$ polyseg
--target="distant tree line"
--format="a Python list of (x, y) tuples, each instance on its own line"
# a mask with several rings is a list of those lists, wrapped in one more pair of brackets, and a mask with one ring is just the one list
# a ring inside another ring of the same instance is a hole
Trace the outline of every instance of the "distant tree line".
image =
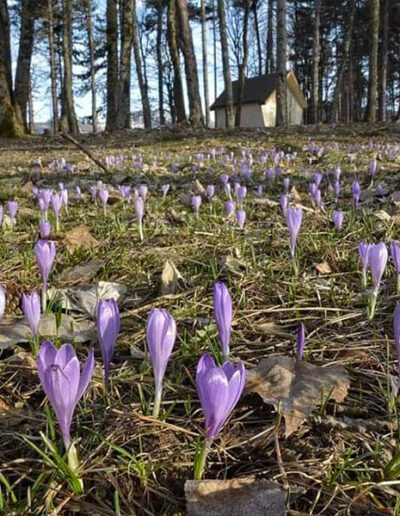
[[(105, 4), (92, 0), (0, 0), (0, 135), (17, 136), (33, 131), (35, 115), (34, 94), (50, 99), (53, 133), (63, 130), (76, 135), (79, 131), (77, 104), (83, 96), (92, 98), (90, 122), (94, 133), (99, 130), (99, 120), (104, 120), (107, 131), (129, 128), (132, 124), (131, 92), (140, 91), (140, 117), (145, 128), (167, 124), (210, 125), (210, 104), (217, 94), (217, 85), (221, 76), (227, 93), (226, 121), (229, 128), (239, 124), (245, 77), (278, 72), (277, 105), (277, 125), (287, 125), (286, 89), (285, 85), (287, 68), (294, 70), (308, 102), (305, 123), (398, 120), (400, 115), (400, 0), (196, 0), (106, 0)], [(232, 82), (238, 80), (236, 108), (234, 104)], [(212, 76), (215, 91), (209, 87)], [(33, 66), (34, 62), (42, 63), (38, 69)]]

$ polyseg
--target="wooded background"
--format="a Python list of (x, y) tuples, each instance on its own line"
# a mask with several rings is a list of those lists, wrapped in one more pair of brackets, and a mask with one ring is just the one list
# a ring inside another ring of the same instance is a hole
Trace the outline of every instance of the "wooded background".
[[(76, 104), (80, 98), (90, 96), (91, 114), (88, 119), (95, 133), (104, 126), (109, 131), (141, 124), (146, 128), (169, 124), (211, 125), (209, 106), (224, 86), (228, 93), (227, 125), (232, 128), (240, 119), (240, 99), (245, 78), (276, 71), (280, 76), (277, 99), (277, 125), (287, 124), (285, 72), (291, 68), (298, 78), (309, 105), (304, 117), (304, 123), (377, 121), (397, 120), (400, 116), (400, 0), (201, 0), (194, 2), (177, 0), (0, 0), (0, 136), (19, 136), (34, 130), (36, 97), (50, 99), (53, 133), (61, 130), (74, 134), (80, 132)], [(239, 79), (239, 106), (235, 113), (232, 102), (232, 82)], [(141, 107), (135, 110), (132, 104), (132, 91), (140, 91)], [(41, 57), (43, 65), (33, 66), (36, 57)]]

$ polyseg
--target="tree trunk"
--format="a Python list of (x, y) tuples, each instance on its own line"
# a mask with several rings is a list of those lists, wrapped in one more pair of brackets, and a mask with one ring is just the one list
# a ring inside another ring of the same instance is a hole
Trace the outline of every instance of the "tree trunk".
[(23, 0), (22, 6), (20, 30), (19, 47), (17, 65), (15, 79), (15, 101), (21, 113), (25, 128), (29, 131), (28, 116), (28, 109), (30, 89), (31, 59), (32, 59), (34, 32), (35, 17), (34, 12), (34, 6), (31, 0)]
[(349, 0), (347, 7), (347, 12), (349, 13), (348, 24), (346, 31), (341, 61), (338, 65), (337, 77), (332, 104), (332, 109), (329, 117), (331, 122), (339, 122), (339, 99), (345, 70), (348, 63), (353, 31), (354, 18), (356, 6), (356, 0)]
[(97, 132), (97, 89), (96, 82), (95, 59), (95, 51), (93, 34), (92, 15), (92, 0), (87, 0), (86, 7), (86, 27), (88, 42), (89, 51), (90, 67), (91, 93), (92, 115), (92, 129), (94, 134), (98, 133)]
[(131, 60), (133, 20), (134, 15), (133, 4), (133, 0), (121, 0), (121, 7), (120, 11), (121, 17), (121, 36), (120, 49), (119, 72), (117, 95), (117, 109), (115, 125), (117, 129), (129, 128), (131, 126), (130, 99)]
[(250, 0), (244, 0), (243, 26), (242, 43), (243, 54), (242, 58), (242, 62), (239, 69), (238, 89), (235, 118), (235, 126), (240, 128), (242, 102), (245, 84), (248, 56), (248, 52), (249, 48), (248, 43), (248, 28), (249, 22)]
[(311, 123), (315, 124), (319, 122), (319, 82), (320, 52), (320, 28), (321, 6), (321, 0), (314, 0), (314, 12), (313, 35), (313, 54), (312, 77), (312, 88), (311, 111)]
[(257, 48), (258, 68), (258, 75), (262, 74), (263, 65), (262, 67), (262, 56), (261, 43), (260, 30), (258, 16), (258, 0), (252, 0), (251, 5), (253, 13), (254, 21), (254, 27), (256, 39)]
[(47, 6), (48, 26), (49, 57), (50, 71), (51, 92), (52, 106), (52, 129), (54, 135), (58, 132), (58, 105), (57, 82), (57, 70), (55, 49), (54, 26), (53, 4), (53, 0), (48, 0)]
[(183, 87), (180, 63), (177, 31), (176, 0), (168, 0), (167, 23), (167, 33), (169, 49), (170, 54), (173, 67), (174, 77), (173, 91), (174, 95), (174, 103), (177, 123), (187, 122), (185, 110)]
[(189, 22), (188, 8), (186, 0), (176, 0), (176, 4), (180, 31), (180, 36), (181, 50), (184, 57), (185, 71), (187, 86), (187, 90), (189, 103), (190, 117), (191, 124), (194, 126), (204, 125), (202, 112), (200, 92), (195, 51), (193, 42), (192, 33)]
[(164, 92), (163, 88), (164, 84), (163, 75), (162, 43), (163, 27), (163, 0), (158, 0), (157, 7), (157, 39), (156, 44), (157, 62), (158, 84), (159, 115), (159, 121), (161, 126), (165, 125), (164, 100)]
[(107, 8), (106, 12), (107, 24), (106, 34), (107, 50), (107, 103), (106, 126), (106, 130), (110, 131), (116, 128), (116, 119), (117, 111), (119, 74), (118, 65), (118, 32), (117, 9), (117, 0), (107, 0)]
[(267, 31), (267, 37), (266, 60), (266, 74), (273, 73), (275, 68), (274, 57), (274, 46), (273, 41), (274, 43), (273, 32), (273, 18), (274, 0), (268, 0), (268, 8)]
[(230, 63), (228, 39), (225, 10), (225, 0), (218, 0), (218, 13), (220, 32), (222, 58), (224, 81), (224, 85), (227, 97), (226, 114), (226, 125), (229, 129), (234, 127), (235, 119), (234, 104), (233, 91), (230, 68)]
[(372, 123), (376, 121), (377, 95), (378, 62), (379, 25), (379, 14), (380, 0), (370, 0), (371, 14), (370, 24), (371, 43), (371, 47), (369, 61), (369, 81), (368, 104), (368, 122)]
[(286, 17), (286, 0), (278, 0), (277, 34), (277, 63), (278, 81), (276, 95), (276, 126), (286, 126), (288, 122), (287, 111), (287, 87), (286, 74), (287, 44)]
[(143, 119), (145, 129), (150, 129), (152, 124), (151, 121), (151, 111), (148, 94), (148, 88), (143, 74), (142, 63), (139, 41), (137, 22), (136, 0), (133, 0), (133, 27), (132, 25), (133, 33), (133, 47), (135, 63), (137, 75), (141, 97), (143, 114)]
[(7, 0), (0, 0), (0, 136), (7, 137), (19, 137), (23, 135), (24, 131), (22, 118), (18, 108), (15, 104), (13, 96), (12, 84), (11, 65), (10, 35)]
[(379, 119), (385, 123), (387, 116), (387, 88), (388, 66), (388, 49), (389, 15), (389, 0), (383, 0), (382, 32), (381, 57), (380, 83), (379, 102)]
[(74, 135), (79, 134), (79, 128), (74, 106), (73, 91), (72, 54), (72, 14), (73, 10), (72, 5), (72, 0), (62, 0), (63, 24), (63, 38), (62, 42), (63, 54), (63, 77), (62, 100), (62, 104), (61, 123), (64, 129)]
[(213, 23), (213, 70), (214, 92), (214, 100), (218, 97), (217, 75), (217, 18), (216, 3), (215, 5), (216, 0), (212, 0)]
[(205, 106), (206, 126), (209, 127), (210, 125), (210, 115), (209, 94), (208, 71), (208, 56), (207, 33), (207, 26), (205, 4), (205, 0), (201, 0), (201, 12), (202, 46), (203, 70), (203, 78), (204, 96)]

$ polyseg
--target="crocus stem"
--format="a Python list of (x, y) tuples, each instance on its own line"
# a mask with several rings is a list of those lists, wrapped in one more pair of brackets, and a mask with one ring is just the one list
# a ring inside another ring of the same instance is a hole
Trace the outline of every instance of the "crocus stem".
[(60, 223), (58, 215), (56, 218), (56, 231), (59, 232), (60, 230)]
[(372, 320), (374, 317), (375, 313), (376, 305), (378, 294), (378, 289), (374, 289), (371, 294), (370, 300), (369, 313), (369, 320)]
[(139, 234), (141, 242), (143, 242), (144, 238), (143, 231), (143, 226), (141, 221), (139, 221)]
[(47, 307), (47, 285), (45, 284), (43, 284), (41, 295), (42, 299), (42, 313), (44, 313)]
[(211, 447), (212, 440), (206, 438), (200, 449), (197, 451), (195, 459), (194, 476), (194, 480), (201, 480), (204, 472), (205, 466), (206, 461), (208, 453)]
[(158, 419), (160, 410), (162, 397), (162, 388), (156, 388), (155, 395), (153, 410), (153, 417)]
[(297, 278), (299, 272), (295, 254), (293, 252), (292, 256), (292, 260), (294, 273)]
[(362, 288), (365, 289), (366, 289), (367, 285), (367, 275), (366, 270), (363, 270), (362, 273)]
[(83, 492), (83, 482), (81, 478), (80, 479), (78, 475), (79, 465), (79, 461), (76, 447), (74, 443), (73, 443), (69, 446), (67, 454), (68, 458), (68, 463), (71, 470), (78, 478), (78, 482), (79, 482), (82, 492)]

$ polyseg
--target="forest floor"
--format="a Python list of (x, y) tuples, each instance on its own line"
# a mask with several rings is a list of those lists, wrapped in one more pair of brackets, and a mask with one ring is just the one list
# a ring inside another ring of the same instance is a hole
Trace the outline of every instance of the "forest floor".
[[(110, 394), (102, 388), (101, 357), (95, 337), (77, 338), (74, 346), (83, 360), (91, 340), (95, 348), (97, 364), (92, 386), (76, 410), (72, 431), (79, 449), (84, 494), (76, 495), (62, 455), (59, 431), (40, 386), (30, 342), (9, 343), (0, 324), (0, 513), (9, 515), (78, 514), (91, 516), (185, 514), (185, 481), (193, 478), (193, 461), (205, 425), (195, 386), (195, 369), (200, 356), (207, 351), (220, 358), (212, 305), (213, 283), (218, 279), (225, 281), (233, 298), (234, 312), (231, 353), (233, 362), (243, 361), (249, 371), (267, 357), (295, 357), (297, 325), (303, 321), (307, 328), (305, 361), (318, 367), (290, 393), (291, 402), (303, 404), (310, 391), (309, 382), (333, 367), (346, 376), (343, 395), (332, 399), (331, 392), (313, 392), (313, 408), (289, 436), (285, 408), (264, 402), (259, 394), (247, 391), (211, 447), (204, 478), (218, 480), (251, 477), (275, 481), (285, 492), (288, 514), (361, 515), (400, 514), (400, 460), (398, 406), (396, 394), (397, 364), (393, 342), (393, 314), (397, 300), (395, 270), (389, 261), (381, 287), (375, 319), (367, 320), (367, 294), (362, 288), (357, 244), (400, 239), (400, 125), (389, 125), (229, 131), (187, 130), (135, 131), (79, 137), (79, 141), (104, 162), (107, 156), (125, 156), (123, 163), (109, 166), (110, 174), (105, 174), (86, 155), (62, 138), (33, 137), (18, 141), (0, 140), (0, 203), (16, 198), (20, 206), (14, 231), (4, 227), (0, 235), (0, 282), (8, 289), (5, 322), (21, 318), (20, 293), (41, 287), (32, 249), (40, 216), (31, 186), (57, 188), (61, 181), (70, 191), (69, 213), (63, 212), (60, 231), (54, 234), (58, 253), (50, 279), (51, 287), (67, 289), (76, 302), (72, 318), (94, 326), (77, 300), (81, 291), (99, 284), (120, 294), (122, 325), (113, 359)], [(166, 307), (177, 320), (178, 339), (167, 369), (160, 421), (152, 418), (153, 379), (145, 345), (145, 324), (150, 308)], [(247, 184), (245, 230), (226, 220), (220, 174), (233, 172), (230, 153), (234, 153), (240, 182)], [(279, 204), (284, 177), (291, 177), (292, 203), (303, 206), (304, 217), (298, 240), (299, 275), (293, 273), (287, 229)], [(132, 204), (120, 198), (116, 186), (123, 184), (135, 186), (146, 183), (149, 187), (142, 243), (139, 238)], [(187, 197), (209, 184), (217, 186), (213, 203), (204, 199), (197, 219)], [(182, 276), (168, 295), (162, 294), (162, 273), (167, 260), (172, 261)], [(107, 212), (93, 202), (87, 190), (101, 180), (111, 192)], [(324, 173), (321, 185), (324, 209), (316, 209), (309, 199), (308, 186), (317, 171)], [(342, 189), (337, 207), (332, 198), (333, 171), (340, 165)], [(352, 209), (351, 184), (357, 177), (362, 187), (360, 208)], [(344, 229), (336, 231), (331, 221), (334, 208), (345, 212)], [(292, 155), (273, 164), (270, 154), (263, 165), (259, 157), (274, 150)], [(370, 186), (369, 160), (379, 161), (375, 186)], [(267, 167), (279, 167), (281, 175), (269, 182), (264, 176)], [(64, 308), (54, 301), (47, 310), (64, 318)], [(250, 164), (251, 178), (240, 177), (240, 162)], [(159, 188), (166, 183), (172, 186), (164, 199)], [(378, 198), (374, 189), (381, 182), (385, 195)], [(222, 483), (227, 504), (234, 495)], [(85, 194), (80, 201), (75, 194), (77, 184)], [(74, 166), (68, 172), (61, 159)], [(70, 337), (66, 335), (53, 339), (58, 343)], [(241, 509), (249, 503), (240, 499)], [(260, 183), (264, 193), (255, 191)]]

